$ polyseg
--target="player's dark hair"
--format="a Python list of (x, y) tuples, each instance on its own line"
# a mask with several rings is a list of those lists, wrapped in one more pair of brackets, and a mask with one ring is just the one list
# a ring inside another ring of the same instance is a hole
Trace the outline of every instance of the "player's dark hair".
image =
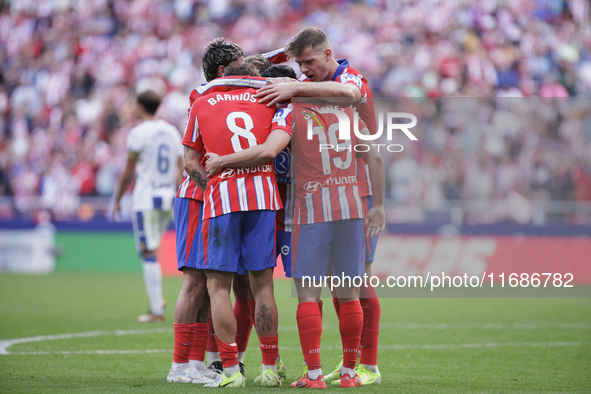
[(261, 77), (270, 78), (287, 77), (297, 79), (297, 76), (294, 70), (290, 67), (286, 65), (282, 64), (283, 65), (274, 65), (268, 68), (261, 73)]
[(225, 70), (224, 77), (229, 76), (259, 76), (258, 70), (245, 63), (238, 65), (234, 65), (228, 66)]
[(202, 59), (204, 74), (207, 81), (210, 82), (218, 77), (217, 73), (218, 73), (219, 66), (223, 66), (227, 67), (243, 55), (243, 50), (236, 44), (226, 40), (222, 37), (218, 37), (210, 42), (206, 48)]
[(139, 94), (136, 99), (138, 104), (141, 105), (146, 112), (152, 115), (154, 115), (158, 108), (161, 102), (160, 96), (152, 90), (146, 90)]
[(254, 54), (256, 55), (251, 55), (245, 58), (244, 62), (249, 65), (257, 69), (259, 73), (261, 73), (268, 68), (272, 66), (272, 63), (266, 58), (263, 55), (259, 54)]
[(291, 39), (287, 44), (284, 51), (289, 57), (298, 57), (309, 47), (315, 48), (322, 45), (329, 47), (328, 38), (325, 32), (321, 29), (317, 27), (311, 27), (302, 30), (293, 37)]

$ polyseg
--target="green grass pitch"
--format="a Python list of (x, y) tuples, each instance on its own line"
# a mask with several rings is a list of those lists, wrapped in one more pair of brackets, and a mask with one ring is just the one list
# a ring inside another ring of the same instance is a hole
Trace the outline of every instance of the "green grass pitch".
[[(382, 299), (382, 322), (379, 361), (383, 384), (353, 389), (362, 392), (438, 393), (591, 392), (591, 299)], [(208, 390), (199, 386), (167, 383), (165, 379), (172, 360), (173, 332), (173, 309), (181, 284), (180, 278), (164, 278), (164, 293), (169, 305), (166, 312), (167, 323), (145, 325), (135, 321), (137, 315), (145, 312), (147, 303), (141, 275), (75, 274), (64, 273), (45, 276), (0, 274), (0, 349), (11, 354), (0, 354), (0, 392), (172, 392), (179, 393)], [(299, 375), (302, 359), (295, 319), (296, 300), (291, 298), (289, 281), (276, 282), (276, 296), (279, 307), (281, 355), (288, 368), (288, 378), (281, 390), (295, 391), (288, 385)], [(330, 300), (325, 300), (322, 351), (323, 372), (329, 373), (339, 360), (338, 323)], [(252, 384), (261, 360), (257, 337), (252, 335), (245, 361), (248, 380), (245, 392), (266, 391)], [(36, 336), (41, 337), (23, 342), (5, 341)], [(49, 337), (53, 335), (89, 333), (77, 336)]]

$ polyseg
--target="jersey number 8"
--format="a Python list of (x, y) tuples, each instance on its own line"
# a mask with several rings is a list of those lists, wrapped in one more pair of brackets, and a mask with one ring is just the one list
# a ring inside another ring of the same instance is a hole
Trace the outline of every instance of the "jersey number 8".
[[(248, 142), (248, 146), (252, 147), (258, 144), (255, 136), (251, 130), (255, 127), (251, 116), (247, 113), (238, 111), (230, 113), (227, 117), (226, 122), (228, 129), (234, 134), (231, 138), (231, 142), (234, 152), (239, 152), (243, 150), (241, 144), (240, 137), (245, 138)], [(237, 119), (242, 119), (244, 123), (244, 128), (241, 127), (236, 123)]]

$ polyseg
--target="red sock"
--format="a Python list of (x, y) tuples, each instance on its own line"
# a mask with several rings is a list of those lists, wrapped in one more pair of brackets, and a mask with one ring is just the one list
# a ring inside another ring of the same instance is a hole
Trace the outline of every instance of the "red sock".
[(208, 328), (209, 334), (207, 339), (206, 350), (208, 352), (218, 352), (218, 348), (215, 336), (215, 332), (211, 318), (208, 322)]
[(191, 352), (194, 336), (194, 332), (196, 328), (196, 323), (188, 323), (180, 324), (174, 323), (174, 343), (173, 362), (178, 363), (189, 363), (189, 356)]
[[(363, 316), (364, 322), (360, 345), (363, 347), (360, 357), (360, 363), (367, 365), (377, 365), (378, 353), (379, 325), (380, 322), (381, 308), (379, 300), (376, 293), (374, 298), (362, 298), (360, 301), (363, 311)], [(374, 288), (371, 289), (375, 292)]]
[(236, 341), (239, 353), (246, 351), (253, 324), (248, 303), (240, 302), (236, 300), (234, 306), (234, 314), (237, 322)]
[(196, 329), (194, 335), (193, 343), (189, 359), (192, 360), (204, 361), (205, 357), (206, 346), (207, 340), (209, 336), (209, 323), (195, 323)]
[(359, 301), (352, 301), (344, 303), (340, 303), (340, 311), (339, 328), (341, 336), (343, 349), (343, 366), (346, 368), (355, 368), (363, 324), (363, 311)]
[(333, 304), (338, 318), (340, 319), (340, 306), (338, 298), (333, 298)]
[(278, 350), (278, 335), (273, 337), (259, 337), (261, 353), (262, 353), (262, 364), (267, 365), (275, 365), (279, 353)]
[(321, 320), (319, 307), (316, 302), (306, 302), (298, 304), (297, 313), (297, 323), (303, 354), (309, 370), (318, 369), (321, 367), (319, 350), (322, 331), (322, 320)]
[(217, 344), (219, 351), (220, 357), (224, 368), (231, 367), (239, 363), (237, 345), (235, 344), (230, 345), (222, 341), (216, 336)]
[(323, 301), (320, 299), (318, 302), (320, 312), (321, 320), (323, 317)]

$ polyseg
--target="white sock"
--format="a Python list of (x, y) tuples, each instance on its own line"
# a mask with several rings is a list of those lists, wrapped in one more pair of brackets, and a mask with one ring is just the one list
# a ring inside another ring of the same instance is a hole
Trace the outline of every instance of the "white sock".
[(360, 364), (366, 369), (370, 372), (374, 373), (378, 373), (379, 370), (378, 369), (377, 365), (372, 365)]
[(225, 367), (223, 372), (226, 377), (230, 377), (239, 371), (239, 364), (237, 364), (233, 366), (227, 368)]
[(148, 295), (151, 313), (156, 316), (161, 316), (164, 312), (162, 304), (162, 275), (160, 265), (155, 259), (146, 258), (142, 258), (143, 271), (146, 290)]
[(244, 360), (245, 352), (238, 352), (238, 358), (239, 362), (244, 363)]
[(347, 368), (346, 369), (343, 365), (341, 368), (341, 376), (343, 376), (346, 374), (350, 374), (348, 375), (352, 378), (354, 378), (356, 374), (355, 369)]
[(190, 358), (189, 363), (189, 365), (192, 367), (196, 368), (198, 371), (202, 371), (206, 369), (206, 367), (203, 361), (195, 360), (191, 360)]
[(210, 364), (216, 361), (220, 361), (221, 363), (221, 359), (218, 352), (211, 352), (207, 351), (206, 353), (208, 362)]
[(177, 363), (173, 361), (171, 369), (175, 369), (184, 368), (189, 366), (189, 363)]
[(319, 379), (318, 378), (321, 374), (322, 376), (322, 372), (320, 368), (319, 369), (309, 370), (308, 373), (308, 377), (313, 380)]
[(263, 372), (268, 369), (270, 369), (275, 373), (277, 373), (277, 369), (276, 364), (270, 365), (268, 365), (262, 364), (262, 372)]

